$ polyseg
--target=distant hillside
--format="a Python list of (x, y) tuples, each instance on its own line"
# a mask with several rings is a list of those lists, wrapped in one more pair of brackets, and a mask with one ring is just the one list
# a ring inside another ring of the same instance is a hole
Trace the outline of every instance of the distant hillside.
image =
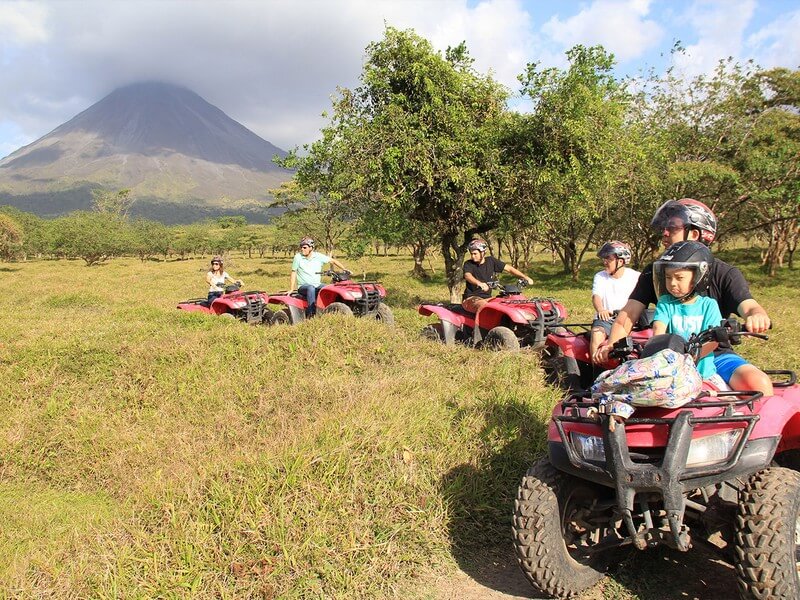
[(170, 84), (149, 82), (134, 84), (118, 89), (56, 129), (0, 161), (0, 204), (8, 204), (45, 216), (53, 216), (91, 205), (91, 189), (101, 187), (108, 189), (131, 188), (137, 201), (132, 212), (168, 222), (189, 221), (220, 214), (246, 214), (254, 222), (268, 219), (264, 206), (268, 199), (266, 191), (291, 178), (291, 172), (277, 166), (271, 161), (275, 155), (285, 156), (286, 152), (261, 138), (190, 90)]

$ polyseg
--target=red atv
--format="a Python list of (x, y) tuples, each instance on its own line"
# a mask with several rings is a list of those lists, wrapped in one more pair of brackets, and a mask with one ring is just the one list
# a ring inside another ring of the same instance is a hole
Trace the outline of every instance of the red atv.
[[(604, 364), (593, 364), (589, 355), (591, 323), (578, 323), (576, 324), (564, 324), (550, 331), (546, 338), (541, 360), (547, 381), (552, 384), (560, 386), (569, 391), (587, 390), (601, 372), (619, 365), (619, 360), (611, 358)], [(648, 310), (634, 327), (629, 338), (632, 353), (630, 357), (635, 357), (637, 352), (652, 336), (652, 322), (653, 310)], [(613, 316), (617, 315), (618, 311), (614, 311)]]
[(417, 311), (424, 316), (435, 315), (440, 319), (438, 323), (427, 325), (422, 331), (423, 337), (448, 344), (459, 343), (496, 350), (518, 351), (522, 347), (537, 349), (542, 347), (549, 332), (560, 325), (567, 314), (565, 307), (558, 301), (547, 298), (530, 298), (521, 294), (521, 288), (526, 286), (526, 281), (521, 279), (514, 285), (503, 285), (496, 281), (488, 282), (490, 289), (500, 289), (499, 295), (493, 298), (477, 313), (466, 311), (458, 304), (421, 304)]
[(178, 304), (177, 308), (182, 310), (220, 316), (225, 318), (238, 319), (251, 324), (269, 323), (271, 312), (266, 307), (268, 296), (264, 291), (240, 291), (240, 284), (225, 285), (223, 294), (208, 304), (207, 298), (191, 299)]
[[(389, 325), (394, 325), (394, 317), (392, 311), (383, 301), (387, 295), (384, 287), (377, 282), (371, 281), (356, 282), (350, 279), (350, 271), (337, 272), (333, 270), (328, 270), (318, 274), (332, 277), (332, 283), (325, 286), (318, 292), (316, 302), (317, 310), (324, 313), (335, 313), (375, 319)], [(296, 324), (304, 320), (307, 303), (305, 297), (296, 292), (289, 293), (284, 291), (269, 295), (268, 303), (283, 306), (272, 313), (271, 320), (272, 324)]]
[[(741, 598), (800, 598), (800, 580), (798, 574), (800, 543), (800, 401), (800, 390), (793, 371), (769, 371), (776, 389), (772, 397), (762, 397), (761, 393), (706, 390), (679, 408), (637, 408), (634, 415), (621, 422), (585, 392), (570, 395), (554, 409), (548, 432), (548, 455), (530, 467), (519, 488), (513, 518), (515, 548), (523, 572), (537, 589), (553, 598), (574, 598), (602, 578), (605, 567), (625, 548), (645, 549), (663, 544), (684, 552), (700, 542), (719, 552), (725, 560), (734, 565)], [(734, 343), (746, 334), (735, 320), (692, 337), (685, 349), (696, 357), (703, 342), (727, 339)]]

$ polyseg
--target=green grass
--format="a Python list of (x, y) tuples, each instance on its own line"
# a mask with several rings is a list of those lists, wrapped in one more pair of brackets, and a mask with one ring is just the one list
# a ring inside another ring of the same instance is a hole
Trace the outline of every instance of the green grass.
[[(178, 300), (204, 295), (206, 259), (160, 263), (121, 259), (91, 268), (78, 261), (42, 261), (7, 265), (2, 271), (8, 292), (0, 298), (0, 415), (0, 597), (243, 597), (318, 598), (389, 597), (414, 588), (422, 597), (431, 573), (446, 573), (465, 557), (509, 545), (510, 510), (517, 483), (532, 459), (544, 451), (546, 424), (559, 393), (544, 384), (535, 354), (491, 354), (463, 348), (450, 349), (419, 340), (419, 329), (427, 321), (414, 310), (420, 300), (446, 299), (441, 271), (425, 284), (409, 279), (410, 257), (392, 256), (345, 262), (353, 271), (383, 280), (398, 323), (391, 331), (378, 323), (328, 316), (294, 327), (252, 327), (174, 310)], [(748, 268), (753, 290), (777, 321), (771, 343), (748, 342), (742, 351), (764, 366), (800, 369), (800, 309), (796, 309), (797, 272), (783, 271), (774, 281)], [(575, 285), (544, 259), (528, 269), (538, 283), (530, 293), (562, 298), (576, 321), (590, 318), (589, 288), (595, 265), (590, 265)], [(249, 288), (286, 289), (290, 258), (248, 259), (236, 256), (225, 267)], [(628, 576), (615, 577), (605, 589), (608, 598), (647, 598), (642, 582)]]

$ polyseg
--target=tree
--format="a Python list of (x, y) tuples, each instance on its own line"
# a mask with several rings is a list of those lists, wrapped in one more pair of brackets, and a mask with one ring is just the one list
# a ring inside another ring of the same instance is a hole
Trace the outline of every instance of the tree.
[(96, 264), (129, 251), (131, 244), (131, 230), (125, 223), (110, 213), (76, 211), (54, 221), (52, 244), (53, 253), (57, 255), (82, 258), (88, 266)]
[(22, 248), (23, 232), (23, 228), (17, 221), (7, 214), (0, 213), (0, 260), (9, 261), (16, 257)]
[(169, 228), (165, 225), (158, 222), (142, 219), (138, 219), (132, 223), (131, 230), (131, 239), (130, 250), (136, 254), (140, 259), (143, 262), (156, 255), (162, 255), (166, 258), (169, 252), (171, 239)]
[(93, 189), (92, 192), (94, 209), (98, 212), (112, 215), (121, 218), (126, 218), (129, 210), (134, 201), (131, 195), (131, 189), (123, 189), (115, 192), (101, 189)]
[(524, 91), (533, 101), (535, 109), (531, 115), (522, 115), (512, 121), (506, 137), (507, 150), (504, 157), (513, 167), (513, 184), (517, 194), (525, 204), (526, 219), (536, 228), (540, 241), (552, 247), (561, 259), (565, 272), (577, 279), (583, 256), (595, 239), (601, 224), (607, 219), (614, 204), (614, 187), (620, 177), (619, 156), (626, 144), (623, 127), (626, 108), (630, 99), (624, 86), (612, 76), (613, 57), (599, 46), (589, 48), (579, 45), (566, 52), (570, 64), (567, 70), (555, 68), (540, 69), (537, 63), (529, 64), (526, 73), (520, 77)]
[(319, 247), (332, 256), (337, 243), (351, 226), (343, 219), (346, 212), (346, 204), (342, 202), (333, 182), (328, 165), (316, 162), (311, 165), (311, 160), (319, 160), (319, 153), (300, 161), (293, 153), (286, 160), (278, 161), (287, 168), (302, 167), (296, 178), (269, 192), (276, 198), (272, 206), (279, 206), (287, 209), (277, 220), (285, 225), (290, 222), (295, 235), (295, 242), (304, 236), (310, 236), (317, 240)]
[(505, 193), (505, 172), (501, 164), (497, 137), (505, 114), (506, 90), (490, 77), (476, 73), (463, 42), (443, 55), (433, 50), (430, 43), (410, 31), (400, 31), (387, 26), (383, 40), (368, 45), (359, 88), (339, 90), (329, 125), (322, 130), (322, 139), (306, 148), (307, 156), (299, 158), (297, 181), (306, 190), (324, 178), (328, 197), (345, 205), (352, 219), (367, 215), (383, 215), (385, 222), (413, 222), (434, 228), (442, 250), (451, 298), (457, 299), (462, 279), (461, 268), (467, 244), (474, 234), (489, 231), (497, 224), (510, 199)]

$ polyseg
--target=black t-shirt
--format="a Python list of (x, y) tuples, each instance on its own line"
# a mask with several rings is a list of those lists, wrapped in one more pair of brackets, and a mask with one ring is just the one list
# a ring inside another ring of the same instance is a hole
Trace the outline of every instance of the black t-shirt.
[[(477, 264), (471, 260), (465, 262), (463, 268), (463, 272), (472, 274), (478, 281), (486, 283), (495, 279), (495, 274), (501, 273), (505, 268), (506, 264), (500, 260), (492, 256), (485, 256), (483, 264)], [(485, 291), (467, 281), (465, 291), (463, 295), (465, 299), (472, 296), (477, 296), (483, 298), (487, 298), (491, 297), (491, 290)]]
[[(714, 259), (710, 275), (709, 288), (702, 295), (707, 296), (717, 301), (723, 318), (726, 318), (732, 314), (736, 315), (738, 307), (745, 300), (752, 299), (748, 284), (740, 270), (718, 259)], [(654, 264), (650, 263), (642, 272), (634, 289), (628, 298), (637, 301), (646, 306), (657, 303), (652, 273)]]

